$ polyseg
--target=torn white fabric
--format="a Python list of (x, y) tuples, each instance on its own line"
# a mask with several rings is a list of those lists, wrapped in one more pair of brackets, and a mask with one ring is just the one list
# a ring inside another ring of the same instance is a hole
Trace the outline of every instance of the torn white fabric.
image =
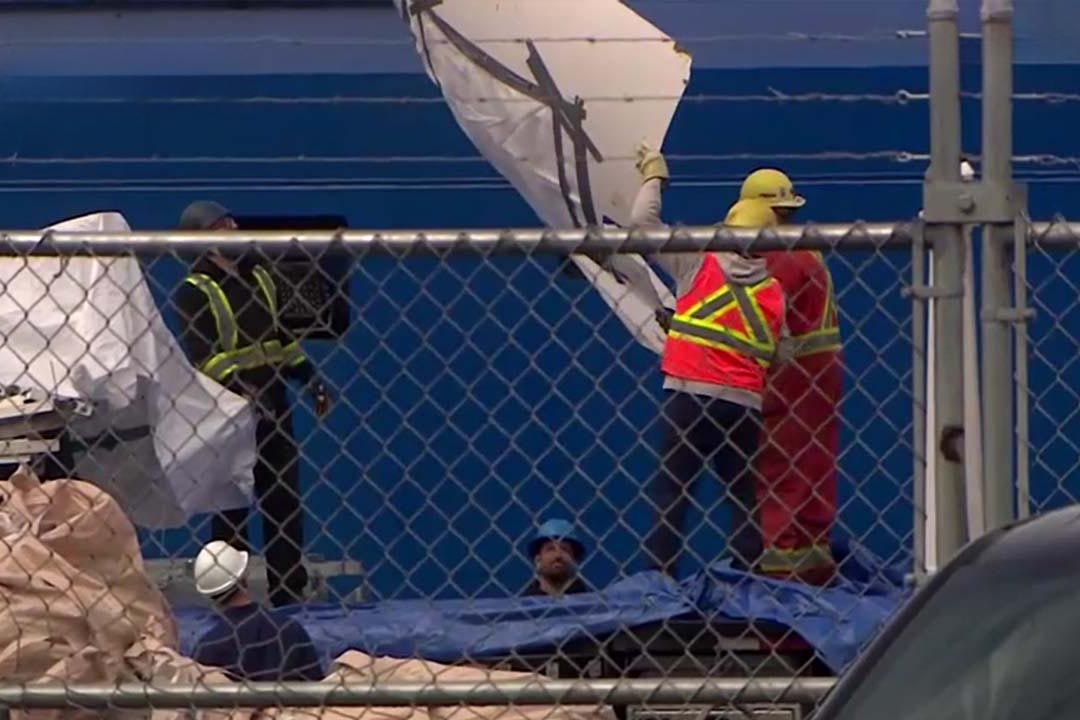
[[(691, 58), (671, 39), (618, 0), (547, 0), (541, 3), (525, 0), (443, 0), (438, 3), (396, 0), (400, 11), (407, 18), (429, 76), (440, 88), (456, 120), (480, 152), (519, 191), (546, 226), (561, 228), (592, 226), (610, 223), (628, 227), (632, 202), (641, 183), (635, 165), (635, 150), (642, 141), (660, 147), (689, 78)], [(631, 261), (643, 267), (624, 282), (590, 259), (573, 255), (574, 262), (640, 343), (660, 353), (663, 335), (655, 317), (655, 293), (637, 284), (648, 278), (668, 307), (675, 307), (670, 291), (639, 256)]]
[[(194, 514), (250, 505), (255, 457), (255, 423), (247, 402), (196, 371), (189, 363), (158, 310), (137, 260), (131, 256), (66, 258), (35, 256), (0, 258), (0, 279), (6, 290), (0, 297), (0, 382), (93, 402), (93, 416), (70, 428), (76, 435), (75, 474), (110, 491), (135, 523), (152, 529), (181, 525)], [(120, 213), (106, 212), (80, 217), (49, 227), (57, 231), (129, 231), (129, 225)]]

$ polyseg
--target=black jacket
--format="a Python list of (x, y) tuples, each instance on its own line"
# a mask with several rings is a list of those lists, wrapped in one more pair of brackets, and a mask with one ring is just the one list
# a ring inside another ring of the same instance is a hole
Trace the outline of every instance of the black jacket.
[(215, 622), (198, 641), (193, 657), (202, 664), (223, 669), (234, 679), (255, 682), (294, 681), (318, 681), (324, 679), (319, 658), (308, 633), (297, 621), (253, 604), (247, 606), (222, 610)]
[[(275, 339), (286, 344), (296, 339), (285, 328), (280, 328), (275, 336), (273, 318), (264, 296), (252, 273), (253, 263), (241, 263), (237, 273), (227, 272), (212, 262), (202, 261), (191, 271), (209, 275), (221, 286), (236, 316), (239, 347)], [(177, 290), (173, 300), (181, 322), (180, 341), (189, 360), (197, 369), (215, 354), (218, 337), (217, 326), (206, 295), (190, 283), (183, 282)], [(287, 412), (288, 405), (284, 377), (309, 384), (316, 376), (310, 361), (284, 370), (264, 367), (235, 373), (224, 383), (229, 390), (258, 402), (262, 417), (271, 417)]]

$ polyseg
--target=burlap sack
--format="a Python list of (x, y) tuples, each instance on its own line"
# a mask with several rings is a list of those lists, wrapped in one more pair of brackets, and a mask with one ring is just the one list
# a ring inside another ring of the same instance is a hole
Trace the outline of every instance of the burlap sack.
[[(350, 651), (337, 658), (328, 679), (357, 683), (384, 682), (412, 682), (421, 683), (474, 681), (478, 683), (526, 680), (537, 676), (533, 674), (463, 666), (451, 666), (425, 660), (373, 657), (357, 651)], [(406, 708), (325, 708), (320, 720), (613, 720), (614, 715), (608, 707), (557, 706), (434, 706)], [(294, 720), (311, 720), (298, 717)]]
[[(166, 687), (170, 685), (209, 685), (232, 682), (229, 677), (219, 670), (203, 666), (153, 637), (143, 637), (126, 652), (124, 660), (130, 679), (147, 682), (157, 686)], [(251, 709), (217, 710), (212, 709), (195, 711), (179, 709), (175, 710), (162, 709), (153, 711), (151, 720), (254, 720), (259, 713)]]
[[(165, 601), (145, 573), (134, 528), (109, 494), (90, 484), (72, 479), (43, 483), (27, 468), (20, 468), (7, 482), (0, 482), (0, 677), (9, 682), (108, 682), (134, 679), (125, 664), (125, 653), (142, 638), (149, 637), (171, 649), (178, 645), (175, 624)], [(35, 720), (73, 719), (91, 715), (73, 710), (24, 713)], [(110, 711), (108, 718), (143, 716), (147, 713)]]
[[(506, 706), (448, 706), (430, 708), (432, 720), (614, 720), (614, 712), (607, 706), (551, 705), (510, 705)], [(483, 668), (456, 666), (443, 666), (438, 672), (438, 682), (465, 682), (474, 681), (478, 683), (495, 682), (502, 680), (525, 680), (535, 676), (524, 673), (494, 671)]]
[[(369, 684), (374, 681), (385, 681), (390, 675), (383, 676), (389, 668), (375, 667), (379, 660), (357, 651), (348, 651), (333, 662), (326, 680), (352, 684)], [(317, 710), (318, 720), (431, 720), (426, 707), (328, 707)], [(293, 709), (291, 720), (314, 720), (312, 710)]]

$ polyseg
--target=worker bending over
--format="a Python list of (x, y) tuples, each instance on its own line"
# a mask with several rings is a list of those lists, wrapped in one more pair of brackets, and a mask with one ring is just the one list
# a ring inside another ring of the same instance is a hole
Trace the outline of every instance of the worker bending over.
[[(196, 264), (173, 298), (182, 322), (181, 343), (192, 363), (203, 373), (251, 402), (257, 415), (256, 444), (257, 460), (254, 477), (257, 504), (263, 519), (264, 550), (272, 605), (279, 606), (303, 601), (308, 579), (303, 563), (304, 521), (297, 448), (292, 436), (292, 423), (285, 381), (286, 377), (306, 383), (315, 397), (316, 413), (323, 416), (328, 410), (328, 395), (295, 337), (291, 337), (280, 323), (276, 284), (270, 272), (250, 256), (234, 261), (214, 251)], [(191, 204), (181, 215), (180, 230), (235, 230), (238, 226), (228, 210), (216, 202), (200, 201)], [(216, 515), (212, 524), (212, 537), (247, 549), (247, 508)]]
[[(843, 391), (843, 366), (838, 315), (832, 279), (822, 254), (812, 250), (764, 252), (770, 274), (779, 281), (787, 302), (785, 321), (791, 337), (791, 360), (773, 365), (768, 375), (763, 405), (764, 430), (757, 464), (758, 497), (765, 550), (758, 569), (761, 573), (817, 584), (827, 583), (836, 572), (829, 542), (837, 511), (837, 464), (840, 429), (839, 407)], [(805, 202), (786, 175), (775, 169), (759, 169), (748, 176), (741, 189), (740, 199), (763, 199), (769, 203), (782, 222), (790, 221)]]
[(213, 601), (218, 615), (213, 625), (197, 642), (193, 658), (202, 665), (222, 669), (237, 681), (267, 682), (284, 681), (319, 681), (323, 675), (318, 657), (308, 632), (295, 620), (281, 617), (255, 603), (249, 594), (246, 579), (250, 555), (222, 541), (213, 541), (206, 545), (196, 558), (194, 566), (195, 585), (198, 592)]
[(535, 577), (523, 593), (527, 596), (539, 596), (560, 597), (570, 594), (588, 593), (590, 589), (578, 575), (578, 569), (585, 555), (584, 545), (578, 537), (571, 523), (561, 518), (552, 518), (542, 524), (537, 534), (528, 544), (527, 552), (534, 565)]
[[(756, 566), (762, 549), (760, 532), (756, 522), (753, 468), (761, 430), (761, 411), (766, 373), (774, 358), (783, 329), (784, 299), (779, 283), (768, 275), (765, 260), (750, 253), (708, 252), (700, 253), (659, 253), (650, 258), (666, 270), (676, 282), (677, 309), (671, 319), (662, 360), (666, 396), (661, 413), (660, 467), (646, 491), (657, 512), (656, 523), (644, 542), (648, 562), (655, 568), (673, 575), (683, 540), (683, 524), (694, 481), (706, 463), (711, 461), (720, 479), (726, 483), (734, 520), (728, 542), (736, 566), (748, 569)], [(632, 210), (633, 225), (641, 228), (660, 226), (661, 190), (670, 177), (662, 154), (644, 147), (639, 150), (638, 168), (643, 181)], [(766, 202), (751, 200), (735, 204), (724, 221), (731, 227), (763, 227), (776, 225), (776, 218)]]

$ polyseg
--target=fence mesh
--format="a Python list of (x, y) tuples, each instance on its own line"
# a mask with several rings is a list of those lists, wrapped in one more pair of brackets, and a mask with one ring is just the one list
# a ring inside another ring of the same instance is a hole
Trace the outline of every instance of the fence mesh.
[[(13, 384), (32, 388), (46, 376), (67, 430), (41, 475), (83, 478), (108, 489), (119, 505), (84, 483), (37, 483), (20, 473), (5, 487), (11, 554), (13, 632), (26, 639), (53, 635), (53, 623), (66, 622), (61, 642), (9, 644), (13, 679), (197, 681), (200, 671), (186, 656), (213, 667), (214, 612), (196, 591), (227, 587), (233, 560), (225, 556), (196, 578), (190, 560), (213, 537), (251, 551), (247, 590), (278, 605), (301, 603), (293, 617), (313, 641), (288, 679), (509, 681), (537, 671), (561, 678), (828, 677), (846, 664), (900, 598), (898, 575), (909, 569), (912, 526), (912, 367), (910, 250), (829, 251), (823, 257), (832, 276), (844, 341), (837, 501), (819, 486), (800, 496), (815, 509), (788, 508), (787, 521), (818, 523), (831, 538), (839, 578), (829, 588), (740, 570), (731, 553), (732, 484), (708, 467), (685, 491), (694, 497), (676, 539), (684, 551), (669, 580), (652, 571), (643, 543), (658, 521), (649, 483), (661, 466), (661, 357), (639, 345), (582, 274), (572, 271), (565, 257), (534, 253), (436, 253), (419, 245), (401, 254), (248, 255), (225, 261), (186, 257), (5, 258), (7, 355), (26, 367)], [(257, 510), (182, 518), (215, 502), (238, 505), (237, 488), (252, 480)], [(823, 441), (813, 428), (797, 427), (782, 451), (798, 456)], [(217, 642), (254, 642), (254, 626), (236, 622)], [(550, 598), (534, 588), (573, 578), (566, 596)], [(106, 664), (72, 671), (69, 662), (89, 651)], [(692, 432), (722, 437), (731, 429), (696, 421)], [(736, 457), (721, 471), (755, 469), (755, 458)], [(268, 658), (292, 652), (274, 640), (257, 651)], [(242, 349), (254, 341), (270, 343), (253, 360)], [(697, 402), (702, 421), (724, 418)], [(59, 399), (84, 401), (85, 418)], [(247, 538), (233, 531), (250, 516)], [(289, 354), (297, 338), (304, 356)], [(565, 519), (567, 530), (543, 525)]]
[(1038, 514), (1075, 503), (1080, 496), (1080, 488), (1075, 481), (1075, 438), (1069, 428), (1076, 409), (1077, 367), (1074, 357), (1080, 331), (1075, 279), (1078, 259), (1074, 227), (1063, 220), (1051, 224), (1045, 234), (1055, 233), (1056, 238), (1048, 242), (1039, 236), (1028, 252), (1027, 279), (1029, 305), (1036, 314), (1028, 326), (1028, 359), (1027, 378), (1018, 378), (1018, 382), (1026, 384), (1029, 401), (1029, 437), (1026, 444), (1029, 449), (1029, 513)]
[[(659, 355), (641, 345), (570, 259), (538, 244), (507, 252), (510, 236), (477, 252), (438, 252), (420, 242), (373, 253), (355, 245), (322, 253), (250, 251), (236, 266), (192, 254), (182, 238), (160, 254), (0, 257), (0, 372), (9, 388), (0, 413), (0, 448), (8, 458), (37, 458), (2, 485), (0, 579), (8, 620), (0, 625), (0, 709), (65, 706), (63, 715), (190, 712), (189, 705), (263, 708), (224, 714), (451, 720), (453, 715), (543, 718), (803, 717), (900, 603), (912, 562), (916, 344), (913, 337), (912, 252), (904, 241), (877, 249), (842, 241), (824, 253), (843, 335), (836, 439), (821, 406), (835, 368), (817, 358), (763, 402), (769, 418), (802, 408), (770, 435), (757, 413), (697, 399), (677, 408), (667, 399)], [(716, 222), (750, 168), (779, 165), (795, 178), (817, 221), (914, 216), (927, 160), (925, 69), (892, 55), (921, 33), (871, 22), (841, 33), (828, 26), (740, 27), (709, 3), (689, 3), (669, 20), (693, 32), (674, 38), (632, 27), (619, 33), (484, 31), (460, 63), (434, 64), (448, 31), (408, 21), (424, 13), (454, 18), (439, 1), (395, 3), (416, 37), (347, 12), (313, 24), (299, 14), (227, 13), (180, 55), (206, 72), (195, 84), (171, 67), (150, 85), (88, 78), (5, 83), (4, 101), (20, 128), (0, 138), (12, 224), (24, 226), (89, 207), (131, 207), (133, 226), (173, 227), (177, 203), (207, 195), (254, 215), (236, 218), (244, 229), (369, 227), (561, 225), (542, 212), (464, 119), (526, 117), (514, 138), (540, 138), (530, 147), (497, 144), (500, 151), (542, 167), (547, 154), (580, 150), (563, 121), (587, 119), (607, 165), (591, 179), (598, 198), (620, 162), (630, 180), (636, 147), (620, 140), (624, 112), (653, 127), (674, 173), (665, 215), (692, 224)], [(114, 37), (72, 35), (82, 59), (128, 44), (132, 56), (182, 40), (120, 12)], [(667, 576), (653, 570), (663, 468), (688, 509), (667, 540), (681, 555)], [(658, 49), (708, 59), (653, 93), (638, 89), (665, 59), (632, 65)], [(33, 75), (65, 50), (65, 38), (13, 30)], [(712, 59), (750, 43), (777, 61), (749, 76), (715, 69)], [(894, 58), (865, 73), (790, 72), (789, 66), (832, 68), (852, 47)], [(356, 74), (403, 53), (428, 63), (430, 74)], [(802, 550), (820, 565), (765, 572), (771, 550)], [(574, 74), (583, 62), (612, 69), (599, 90), (582, 91)], [(607, 48), (634, 45), (621, 62), (599, 54), (566, 61), (564, 47)], [(222, 56), (251, 57), (259, 54), (259, 72), (223, 77)], [(291, 688), (254, 686), (240, 703), (226, 680), (301, 681)], [(787, 480), (765, 483), (760, 474), (769, 439)], [(530, 50), (526, 94), (508, 50)], [(752, 518), (746, 546), (734, 539), (740, 504)], [(1031, 105), (1067, 102), (1072, 95), (1026, 95)], [(200, 566), (200, 551), (214, 538), (229, 542)], [(504, 87), (485, 86), (493, 59)], [(558, 179), (563, 201), (585, 196)], [(1037, 154), (1026, 162), (1051, 166), (1063, 158)], [(454, 89), (458, 71), (478, 86)], [(13, 422), (32, 410), (32, 428)]]

